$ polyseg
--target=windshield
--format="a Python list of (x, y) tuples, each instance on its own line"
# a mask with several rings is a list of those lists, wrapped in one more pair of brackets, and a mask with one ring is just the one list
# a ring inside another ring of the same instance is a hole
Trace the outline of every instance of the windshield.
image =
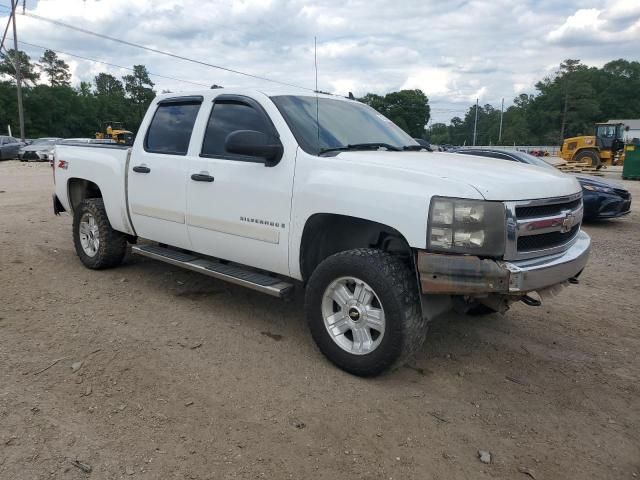
[(386, 144), (400, 149), (408, 145), (417, 145), (416, 141), (388, 119), (368, 106), (354, 101), (348, 101), (310, 96), (275, 96), (271, 98), (285, 119), (301, 147), (308, 153), (317, 155), (324, 150), (337, 148), (360, 144)]

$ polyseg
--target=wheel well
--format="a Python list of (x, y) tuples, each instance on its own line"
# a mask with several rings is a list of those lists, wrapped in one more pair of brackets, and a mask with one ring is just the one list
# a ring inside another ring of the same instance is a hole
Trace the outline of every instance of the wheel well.
[(333, 214), (315, 214), (307, 220), (302, 237), (300, 253), (300, 265), (303, 281), (307, 281), (315, 269), (323, 260), (336, 253), (357, 248), (375, 248), (400, 255), (409, 259), (411, 254), (411, 249), (406, 240), (398, 231), (393, 228), (383, 224), (355, 217)]
[(79, 204), (84, 200), (88, 198), (102, 198), (102, 194), (98, 185), (88, 180), (76, 178), (73, 178), (68, 181), (68, 191), (69, 199), (72, 211), (76, 209)]

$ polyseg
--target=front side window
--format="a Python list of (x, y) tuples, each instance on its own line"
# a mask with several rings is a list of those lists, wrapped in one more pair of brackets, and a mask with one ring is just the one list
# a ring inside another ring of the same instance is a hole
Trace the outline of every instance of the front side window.
[(200, 103), (190, 102), (177, 103), (171, 103), (159, 104), (149, 127), (145, 141), (145, 150), (149, 152), (179, 155), (185, 155), (187, 152), (195, 120), (200, 107)]
[(270, 136), (271, 128), (267, 122), (263, 113), (258, 111), (250, 105), (241, 102), (233, 101), (215, 102), (211, 113), (205, 134), (202, 149), (202, 156), (237, 158), (242, 160), (243, 156), (227, 152), (225, 146), (225, 142), (228, 135), (233, 132), (240, 130), (251, 130), (260, 132)]

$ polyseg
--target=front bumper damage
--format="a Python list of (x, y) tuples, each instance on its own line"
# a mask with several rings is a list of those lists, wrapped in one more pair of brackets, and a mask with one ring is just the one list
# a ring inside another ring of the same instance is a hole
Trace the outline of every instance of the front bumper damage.
[(521, 297), (530, 292), (544, 290), (566, 282), (578, 276), (586, 266), (590, 249), (591, 238), (584, 232), (580, 231), (571, 246), (565, 252), (532, 259), (515, 261), (507, 261), (484, 259), (474, 256), (441, 254), (419, 251), (417, 257), (417, 266), (422, 294), (440, 294), (459, 295), (472, 297), (493, 294)]

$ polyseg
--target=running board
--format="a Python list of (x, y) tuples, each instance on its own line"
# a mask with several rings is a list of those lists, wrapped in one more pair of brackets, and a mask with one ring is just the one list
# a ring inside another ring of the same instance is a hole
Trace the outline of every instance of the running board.
[(144, 256), (187, 269), (212, 277), (250, 288), (280, 298), (286, 297), (293, 290), (293, 284), (285, 282), (278, 278), (249, 270), (239, 266), (197, 256), (197, 255), (155, 245), (132, 245), (132, 252)]

